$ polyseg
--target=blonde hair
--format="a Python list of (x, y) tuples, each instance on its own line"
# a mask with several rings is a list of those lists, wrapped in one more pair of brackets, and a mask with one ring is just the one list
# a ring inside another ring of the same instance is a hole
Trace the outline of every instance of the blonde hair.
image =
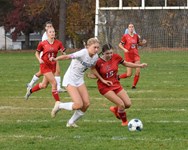
[(100, 43), (98, 39), (96, 38), (91, 38), (87, 40), (87, 42), (86, 46), (89, 46), (96, 43)]

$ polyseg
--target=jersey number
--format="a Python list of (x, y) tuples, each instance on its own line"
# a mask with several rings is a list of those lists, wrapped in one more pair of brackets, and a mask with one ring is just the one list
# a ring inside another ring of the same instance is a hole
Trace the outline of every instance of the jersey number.
[(114, 75), (113, 71), (109, 71), (111, 72), (106, 73), (106, 78), (109, 78), (113, 76)]

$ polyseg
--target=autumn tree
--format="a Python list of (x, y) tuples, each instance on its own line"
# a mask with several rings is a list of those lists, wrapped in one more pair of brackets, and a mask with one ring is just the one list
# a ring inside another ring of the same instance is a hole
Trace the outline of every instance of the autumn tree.
[(29, 34), (33, 32), (42, 28), (45, 21), (49, 19), (48, 15), (45, 15), (45, 3), (41, 2), (43, 1), (31, 0), (12, 0), (13, 8), (7, 15), (5, 21), (5, 30), (8, 31), (13, 30), (12, 35), (13, 40), (16, 40), (17, 36), (21, 34), (22, 33), (24, 33), (25, 37), (25, 46), (24, 48), (28, 49), (29, 47)]

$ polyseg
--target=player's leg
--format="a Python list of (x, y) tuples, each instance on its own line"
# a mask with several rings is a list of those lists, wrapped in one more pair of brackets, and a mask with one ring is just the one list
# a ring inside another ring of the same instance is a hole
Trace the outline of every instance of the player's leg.
[(117, 113), (116, 116), (117, 118), (117, 114), (119, 114), (118, 115), (122, 121), (122, 126), (126, 126), (128, 123), (125, 111), (124, 112), (125, 106), (125, 105), (121, 98), (113, 91), (108, 91), (108, 92), (104, 94), (104, 98), (105, 97), (113, 103), (117, 105), (118, 107)]
[(60, 66), (58, 61), (57, 60), (56, 67), (56, 71), (54, 75), (55, 75), (55, 77), (57, 84), (57, 90), (58, 92), (62, 92), (67, 91), (63, 88), (61, 88), (61, 81), (60, 70)]
[(85, 84), (80, 85), (82, 86), (76, 87), (69, 85), (67, 88), (67, 90), (70, 96), (73, 101), (74, 105), (73, 103), (73, 108), (75, 111), (74, 113), (67, 123), (67, 127), (76, 127), (78, 126), (74, 123), (83, 116), (85, 111), (86, 111), (89, 105), (89, 97), (86, 86), (85, 85)]
[[(136, 68), (135, 74), (132, 86), (132, 89), (135, 89), (140, 77), (140, 68)], [(135, 64), (140, 64), (140, 61), (136, 61)]]
[(59, 95), (57, 91), (57, 84), (53, 73), (52, 72), (48, 72), (44, 74), (45, 77), (51, 85), (52, 87), (52, 94), (55, 100), (56, 101), (60, 101)]
[(33, 76), (31, 80), (27, 85), (27, 90), (30, 88), (31, 89), (35, 83), (39, 80), (40, 76), (42, 76), (42, 74), (40, 70), (34, 75)]
[(132, 68), (128, 67), (125, 69), (128, 70), (124, 73), (120, 75), (119, 76), (120, 79), (130, 77), (132, 76)]
[(28, 100), (29, 96), (33, 93), (39, 91), (41, 89), (43, 89), (47, 87), (49, 82), (48, 81), (44, 75), (42, 82), (35, 85), (34, 87), (27, 91), (26, 96), (25, 94), (25, 99)]

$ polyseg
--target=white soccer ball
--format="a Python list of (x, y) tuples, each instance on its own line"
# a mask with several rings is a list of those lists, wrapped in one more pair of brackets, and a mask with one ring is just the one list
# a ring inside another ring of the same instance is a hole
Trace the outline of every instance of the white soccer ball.
[(143, 124), (141, 120), (135, 118), (135, 119), (130, 120), (128, 124), (128, 130), (131, 131), (141, 131), (143, 128)]

